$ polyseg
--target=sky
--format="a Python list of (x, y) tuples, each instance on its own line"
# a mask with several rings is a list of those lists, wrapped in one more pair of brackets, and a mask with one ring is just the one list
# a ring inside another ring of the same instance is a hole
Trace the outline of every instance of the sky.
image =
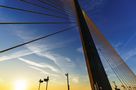
[[(83, 53), (82, 50), (82, 46), (77, 26), (76, 21), (76, 16), (73, 9), (71, 8), (69, 0), (65, 0), (65, 4), (64, 1), (60, 0), (62, 2), (55, 2), (55, 6), (57, 4), (63, 3), (63, 6), (67, 11), (59, 10), (42, 3), (37, 0), (27, 0), (31, 2), (52, 9), (50, 10), (46, 10), (42, 8), (37, 8), (37, 7), (21, 1), (17, 0), (1, 0), (0, 5), (4, 5), (21, 8), (27, 10), (32, 10), (38, 12), (42, 12), (43, 14), (36, 14), (19, 11), (15, 10), (5, 9), (0, 7), (0, 22), (55, 22), (74, 22), (76, 23), (52, 24), (27, 25), (23, 24), (17, 25), (16, 24), (12, 25), (8, 24), (9, 25), (0, 25), (0, 51), (5, 49), (27, 41), (64, 29), (74, 26), (71, 30), (52, 36), (24, 46), (4, 53), (0, 53), (0, 89), (5, 90), (18, 90), (18, 83), (23, 83), (27, 88), (23, 90), (37, 90), (38, 84), (39, 79), (44, 79), (46, 76), (50, 76), (49, 86), (49, 90), (55, 90), (53, 89), (62, 90), (67, 90), (66, 84), (66, 80), (65, 73), (70, 73), (70, 80), (71, 90), (90, 90), (90, 85)], [(111, 44), (117, 51), (131, 69), (132, 69), (135, 74), (136, 72), (135, 60), (136, 56), (136, 46), (135, 48), (136, 40), (135, 41), (136, 34), (136, 20), (135, 15), (136, 17), (135, 7), (136, 9), (135, 1), (125, 0), (124, 1), (120, 0), (79, 0), (81, 5), (88, 15), (94, 22), (99, 29), (104, 35)], [(68, 16), (68, 9), (72, 11)], [(62, 16), (55, 19), (54, 15), (57, 16)], [(44, 14), (48, 14), (52, 15), (54, 16), (48, 16)], [(43, 89), (45, 88), (43, 83), (42, 88)]]
[[(136, 29), (135, 25), (136, 21), (135, 14), (136, 16), (135, 7), (136, 7), (135, 2), (134, 0), (131, 1), (127, 0), (121, 1), (123, 0), (92, 0), (90, 3), (86, 0), (86, 2), (81, 0), (82, 7), (84, 7), (84, 8), (88, 14), (97, 26), (99, 29), (104, 35), (111, 44), (118, 52), (121, 56), (126, 62), (134, 72), (136, 72), (135, 61), (135, 48), (136, 39), (135, 41), (136, 33)], [(86, 3), (87, 2), (89, 3)]]

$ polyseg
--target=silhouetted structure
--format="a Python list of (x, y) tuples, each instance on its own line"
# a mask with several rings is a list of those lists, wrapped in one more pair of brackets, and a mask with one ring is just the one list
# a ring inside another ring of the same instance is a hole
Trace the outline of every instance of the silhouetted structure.
[(116, 84), (114, 80), (113, 83), (115, 87), (115, 90), (120, 90)]
[(99, 89), (106, 90), (112, 90), (111, 86), (110, 85), (109, 81), (103, 66), (97, 50), (91, 34), (89, 30), (88, 26), (86, 22), (82, 11), (80, 6), (78, 2), (78, 0), (74, 0), (75, 6), (77, 13), (78, 21), (80, 29), (80, 33), (83, 47), (86, 60), (86, 62), (89, 74), (91, 86), (92, 88), (92, 90), (101, 90)]
[(48, 85), (49, 77), (48, 75), (46, 79), (44, 79), (44, 82), (46, 82), (46, 90), (48, 89)]
[(39, 81), (39, 85), (38, 90), (40, 90), (41, 84), (42, 82), (43, 84), (43, 80), (40, 79)]
[(68, 90), (70, 90), (70, 86), (69, 79), (69, 74), (67, 72), (65, 75), (67, 78), (67, 84)]
[(41, 78), (39, 81), (39, 85), (38, 90), (40, 90), (41, 84), (42, 83), (46, 82), (46, 90), (48, 90), (48, 85), (49, 77), (48, 75), (46, 79), (45, 77), (42, 81)]

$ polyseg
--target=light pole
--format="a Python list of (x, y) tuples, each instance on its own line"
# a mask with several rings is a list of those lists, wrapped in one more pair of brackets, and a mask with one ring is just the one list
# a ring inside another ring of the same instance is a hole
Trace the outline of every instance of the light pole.
[(41, 83), (46, 82), (46, 90), (48, 89), (48, 86), (49, 76), (46, 76), (48, 77), (43, 80), (40, 79), (39, 81), (39, 85), (38, 90), (40, 90), (41, 84)]
[(113, 83), (115, 87), (115, 90), (120, 90), (116, 84), (114, 80)]
[(46, 82), (46, 90), (48, 89), (48, 85), (49, 77), (48, 75), (46, 79), (44, 79), (44, 82)]
[(67, 82), (68, 90), (70, 90), (69, 78), (69, 74), (67, 73), (65, 74), (67, 78)]
[(42, 82), (43, 84), (43, 80), (40, 79), (39, 81), (39, 85), (38, 90), (40, 90), (41, 84)]

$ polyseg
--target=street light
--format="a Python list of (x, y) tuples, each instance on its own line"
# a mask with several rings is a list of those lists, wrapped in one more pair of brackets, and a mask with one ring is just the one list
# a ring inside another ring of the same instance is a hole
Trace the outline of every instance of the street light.
[(69, 74), (67, 72), (65, 75), (67, 78), (67, 82), (68, 90), (70, 90), (69, 79)]
[(46, 82), (46, 90), (48, 89), (48, 85), (49, 77), (48, 75), (46, 79), (44, 79), (44, 82)]
[(46, 82), (46, 90), (48, 89), (48, 85), (49, 77), (48, 75), (46, 79), (45, 77), (42, 81), (40, 78), (39, 82), (39, 86), (38, 90), (40, 90), (41, 84), (42, 83)]
[(115, 87), (115, 90), (120, 90), (116, 84), (114, 80), (113, 83)]
[(40, 79), (39, 82), (39, 86), (38, 90), (40, 90), (41, 84), (42, 82), (43, 84), (43, 80)]

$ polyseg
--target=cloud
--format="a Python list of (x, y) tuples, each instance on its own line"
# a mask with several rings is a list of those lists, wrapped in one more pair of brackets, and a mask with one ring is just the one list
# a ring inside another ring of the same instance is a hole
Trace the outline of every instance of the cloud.
[(80, 47), (76, 49), (78, 50), (77, 51), (81, 53), (83, 53), (83, 49), (84, 48)]
[(129, 59), (134, 56), (136, 56), (136, 48), (133, 49), (129, 51), (124, 55), (125, 57), (125, 61)]
[(30, 65), (41, 68), (47, 68), (53, 71), (54, 72), (58, 72), (60, 70), (58, 70), (54, 67), (50, 65), (44, 63), (40, 64), (42, 63), (33, 62), (33, 61), (22, 58), (17, 58), (20, 60)]
[[(58, 65), (57, 61), (58, 62), (56, 58), (58, 58), (59, 57), (65, 59), (63, 60), (70, 63), (71, 61), (71, 59), (67, 57), (62, 57), (64, 56), (55, 53), (50, 50), (52, 50), (58, 48), (65, 47), (63, 46), (67, 45), (67, 43), (75, 41), (73, 39), (71, 40), (64, 41), (62, 42), (56, 43), (52, 45), (53, 44), (48, 43), (48, 45), (46, 44), (41, 44), (40, 42), (38, 43), (34, 43), (26, 45), (26, 48), (33, 52), (34, 53), (39, 56), (45, 57), (51, 60), (57, 65)], [(21, 31), (17, 31), (15, 32), (17, 35), (18, 36), (24, 40), (32, 39), (33, 38), (27, 35), (26, 36), (26, 32)], [(42, 52), (43, 51), (45, 52)]]
[[(97, 8), (101, 6), (103, 6), (101, 5), (105, 3), (105, 1), (103, 0), (93, 0), (92, 2), (89, 0), (87, 0), (86, 4), (87, 3), (86, 9), (87, 7), (87, 11), (95, 10), (95, 12)], [(90, 6), (91, 6), (91, 7), (90, 8)]]
[(30, 65), (42, 68), (44, 68), (44, 65), (42, 65), (38, 63), (28, 60), (22, 58), (18, 58), (19, 60), (24, 62)]
[(54, 77), (58, 77), (58, 75), (57, 74), (53, 74), (49, 72), (47, 72), (44, 70), (40, 68), (33, 66), (29, 66), (29, 68), (39, 71), (41, 71), (39, 72), (45, 75)]
[[(22, 50), (7, 54), (8, 55), (2, 56), (0, 57), (0, 61), (2, 61), (14, 59), (18, 58), (22, 61), (28, 64), (30, 64), (34, 66), (39, 67), (49, 68), (53, 71), (57, 72), (57, 69), (50, 67), (52, 66), (40, 64), (32, 62), (28, 60), (24, 60), (24, 58), (22, 58), (22, 57), (33, 54), (37, 55), (41, 57), (47, 58), (47, 59), (52, 61), (60, 70), (60, 71), (73, 70), (73, 69), (75, 66), (74, 62), (68, 57), (63, 56), (60, 54), (53, 52), (53, 48), (57, 48), (59, 46), (54, 46), (54, 47), (52, 46), (39, 43), (33, 43), (25, 46), (26, 48), (26, 50)], [(66, 45), (63, 43), (61, 43), (61, 45)]]
[(67, 70), (65, 69), (70, 69), (75, 66), (74, 63), (75, 62), (71, 62), (73, 61), (69, 58), (55, 53), (50, 51), (46, 52), (41, 52), (43, 53), (39, 52), (38, 51), (37, 55), (47, 58), (52, 61), (63, 71)]
[(131, 41), (135, 40), (136, 34), (135, 32), (132, 36), (131, 34), (131, 37), (125, 42), (123, 47), (121, 48), (125, 48)]
[[(47, 41), (46, 44), (42, 42), (37, 42), (39, 43), (35, 42), (30, 44), (25, 45), (26, 50), (27, 48), (26, 52), (19, 51), (19, 52), (23, 52), (19, 54), (18, 52), (14, 53), (13, 52), (11, 56), (10, 54), (5, 56), (3, 60), (2, 58), (3, 62), (4, 60), (8, 60), (16, 58), (20, 58), (19, 59), (21, 58), (22, 61), (28, 64), (32, 64), (30, 65), (40, 68), (49, 68), (53, 71), (58, 71), (56, 70), (58, 69), (62, 72), (64, 73), (65, 71), (69, 71), (71, 70), (72, 72), (74, 68), (75, 70), (75, 66), (76, 66), (74, 62), (74, 60), (70, 60), (72, 59), (66, 56), (64, 56), (58, 53), (54, 52), (54, 49), (63, 47), (68, 45), (68, 43), (75, 41), (73, 40), (68, 40), (66, 41), (67, 40), (63, 41), (53, 44)], [(30, 62), (31, 60), (28, 61), (24, 60), (23, 56), (32, 55), (30, 54), (35, 54), (35, 55), (40, 57), (42, 58), (46, 58), (47, 62), (48, 60), (55, 65), (52, 65), (58, 68), (57, 69), (56, 68), (52, 68), (52, 66), (50, 66), (44, 63), (38, 63)], [(27, 31), (22, 31), (22, 30), (21, 28), (21, 31), (19, 30), (15, 32), (14, 33), (19, 37), (25, 41), (28, 40), (32, 40), (30, 39), (34, 38), (32, 33), (30, 32), (27, 33)], [(25, 28), (21, 27), (22, 28), (24, 29)]]
[(72, 62), (70, 58), (66, 57), (65, 58), (67, 62)]
[(49, 75), (51, 73), (46, 72), (46, 71), (40, 68), (32, 66), (28, 66), (33, 69), (41, 72), (41, 73)]
[[(62, 70), (64, 71), (69, 68), (69, 69), (74, 67), (75, 66), (73, 61), (72, 63), (72, 60), (69, 58), (61, 55), (53, 52), (53, 51), (50, 50), (45, 47), (44, 47), (44, 46), (45, 45), (41, 44), (37, 46), (36, 44), (30, 44), (32, 45), (27, 45), (27, 47), (30, 51), (35, 52), (37, 52), (35, 54), (41, 57), (42, 57), (46, 58), (50, 60), (57, 66)], [(42, 50), (43, 50), (43, 46), (45, 50), (47, 51), (42, 52), (38, 52)]]
[(28, 50), (19, 50), (21, 51), (16, 51), (16, 52), (5, 55), (0, 57), (0, 61), (4, 61), (13, 59), (25, 56), (36, 53), (34, 52), (32, 52)]
[(115, 44), (114, 43), (114, 47), (118, 49), (120, 47), (124, 44), (120, 42), (119, 42)]
[(72, 77), (72, 79), (71, 79), (73, 83), (77, 83), (75, 84), (79, 83), (79, 77)]
[[(0, 56), (0, 62), (3, 61), (14, 59), (18, 58), (29, 55), (34, 54), (40, 52), (41, 52), (45, 49), (45, 46), (44, 48), (43, 46), (44, 49), (38, 49), (41, 48), (42, 48), (42, 46), (40, 45), (35, 46), (38, 48), (33, 48), (31, 49), (36, 49), (34, 51), (28, 50), (30, 49), (16, 51), (16, 52), (9, 53), (5, 55)], [(34, 47), (34, 46), (33, 45), (33, 47)]]

